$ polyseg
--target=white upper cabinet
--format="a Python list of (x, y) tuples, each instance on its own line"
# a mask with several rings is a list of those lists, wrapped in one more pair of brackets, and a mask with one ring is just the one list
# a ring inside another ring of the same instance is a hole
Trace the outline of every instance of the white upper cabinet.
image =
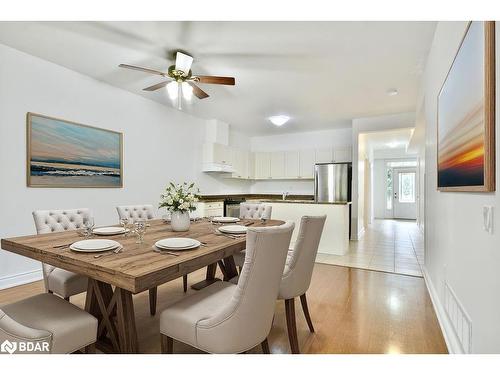
[(266, 152), (256, 152), (255, 155), (255, 179), (267, 179), (271, 177), (270, 165), (270, 153)]
[(274, 179), (275, 178), (285, 178), (285, 152), (272, 152), (270, 155), (270, 177)]
[(350, 146), (346, 146), (342, 147), (336, 147), (333, 154), (334, 162), (351, 162), (352, 160), (352, 150)]
[(297, 151), (287, 151), (285, 154), (285, 177), (288, 178), (298, 178), (300, 177), (299, 168), (299, 152)]
[(315, 149), (310, 149), (308, 150), (301, 150), (299, 153), (299, 178), (313, 178), (315, 159)]
[(247, 179), (249, 178), (248, 167), (248, 162), (249, 152), (246, 150), (233, 148), (234, 172), (232, 177), (236, 178)]
[(225, 145), (217, 143), (205, 143), (203, 146), (203, 163), (208, 164), (220, 164), (231, 165), (231, 151), (229, 147)]
[(248, 179), (255, 179), (255, 160), (254, 153), (247, 151), (247, 167)]
[(333, 149), (329, 148), (324, 148), (326, 149), (316, 149), (316, 157), (315, 159), (316, 163), (329, 163), (333, 162)]

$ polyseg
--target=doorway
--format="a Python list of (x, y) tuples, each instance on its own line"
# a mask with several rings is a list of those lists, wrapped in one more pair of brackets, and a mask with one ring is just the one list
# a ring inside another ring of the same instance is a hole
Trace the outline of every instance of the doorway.
[(393, 218), (398, 219), (407, 219), (416, 220), (416, 168), (393, 168)]

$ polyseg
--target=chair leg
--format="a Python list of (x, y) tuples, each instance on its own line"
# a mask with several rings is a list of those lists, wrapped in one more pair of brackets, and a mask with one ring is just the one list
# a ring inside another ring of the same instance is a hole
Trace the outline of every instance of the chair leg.
[(270, 351), (267, 338), (261, 343), (262, 351), (265, 354), (270, 354)]
[(89, 345), (84, 348), (84, 353), (87, 354), (95, 354), (96, 352), (96, 348), (95, 343)]
[(150, 312), (151, 316), (154, 316), (156, 314), (157, 296), (157, 287), (152, 287), (154, 288), (149, 289), (149, 296)]
[(173, 352), (173, 340), (172, 338), (165, 335), (161, 334), (161, 352), (164, 354), (172, 354)]
[(301, 303), (302, 307), (308, 326), (311, 333), (313, 333), (315, 332), (314, 328), (309, 312), (307, 302), (306, 295), (304, 292), (304, 294), (300, 296)]
[(183, 289), (184, 293), (186, 293), (188, 288), (188, 275), (186, 274), (187, 275), (183, 275)]
[(300, 354), (298, 342), (297, 331), (296, 326), (295, 307), (294, 302), (295, 302), (294, 298), (285, 300), (286, 318), (288, 333), (291, 350), (292, 354)]

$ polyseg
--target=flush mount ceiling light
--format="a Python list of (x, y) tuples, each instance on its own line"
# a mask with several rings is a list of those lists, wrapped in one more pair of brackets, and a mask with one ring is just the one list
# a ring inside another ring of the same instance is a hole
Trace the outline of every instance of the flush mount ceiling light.
[(290, 117), (285, 115), (278, 115), (269, 117), (270, 122), (277, 126), (281, 126), (283, 125), (290, 120)]
[(398, 90), (393, 88), (392, 89), (388, 89), (386, 92), (388, 96), (394, 96), (398, 95)]

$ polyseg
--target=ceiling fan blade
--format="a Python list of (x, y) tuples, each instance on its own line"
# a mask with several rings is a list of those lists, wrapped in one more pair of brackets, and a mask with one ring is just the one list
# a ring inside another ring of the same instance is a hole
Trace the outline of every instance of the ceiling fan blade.
[(198, 75), (194, 77), (196, 81), (200, 83), (213, 84), (231, 85), (235, 85), (235, 78), (233, 77), (208, 76), (200, 76)]
[(189, 85), (193, 88), (193, 94), (200, 99), (203, 99), (209, 97), (209, 95), (200, 88), (194, 83), (190, 81), (187, 81)]
[(166, 73), (163, 73), (159, 71), (147, 68), (140, 67), (126, 64), (120, 64), (119, 67), (124, 68), (140, 71), (142, 71), (148, 73), (162, 76), (166, 76)]
[(166, 82), (161, 82), (157, 84), (153, 85), (143, 89), (145, 91), (154, 91), (164, 87), (169, 83), (171, 82), (169, 81), (164, 81)]
[(176, 57), (175, 69), (184, 72), (186, 76), (188, 75), (193, 61), (193, 57), (190, 56), (181, 52), (177, 52)]

